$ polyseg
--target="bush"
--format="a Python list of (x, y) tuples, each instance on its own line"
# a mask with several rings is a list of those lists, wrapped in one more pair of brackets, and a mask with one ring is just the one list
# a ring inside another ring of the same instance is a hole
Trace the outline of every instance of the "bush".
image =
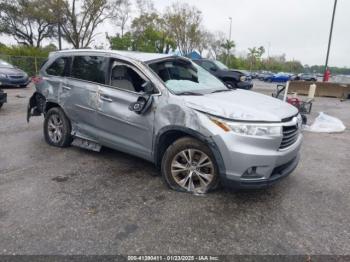
[(42, 48), (38, 48), (23, 46), (13, 46), (9, 47), (2, 44), (0, 44), (0, 59), (4, 60), (26, 72), (29, 76), (33, 76), (37, 74), (42, 64), (47, 58), (50, 52), (57, 50), (54, 45), (50, 45), (46, 47)]

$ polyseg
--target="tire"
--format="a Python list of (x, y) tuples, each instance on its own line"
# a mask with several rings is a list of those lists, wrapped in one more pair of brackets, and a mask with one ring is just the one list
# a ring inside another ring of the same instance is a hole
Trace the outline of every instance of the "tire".
[(27, 85), (21, 85), (20, 88), (27, 88)]
[(0, 103), (0, 108), (2, 108), (3, 104), (4, 103)]
[(225, 82), (227, 85), (231, 85), (232, 87), (232, 89), (237, 89), (238, 88), (235, 82), (231, 81), (227, 81)]
[(174, 142), (166, 151), (163, 157), (161, 165), (161, 172), (164, 180), (168, 186), (170, 188), (177, 191), (198, 194), (204, 194), (217, 188), (219, 183), (219, 173), (215, 159), (210, 149), (203, 143), (190, 137), (184, 137)]
[(72, 141), (71, 130), (71, 125), (69, 120), (66, 116), (62, 109), (58, 107), (54, 107), (49, 110), (45, 115), (44, 128), (44, 133), (45, 141), (50, 145), (57, 147), (69, 147)]
[(305, 125), (307, 124), (307, 120), (309, 120), (306, 118), (308, 117), (302, 114), (301, 116), (302, 118), (302, 124)]

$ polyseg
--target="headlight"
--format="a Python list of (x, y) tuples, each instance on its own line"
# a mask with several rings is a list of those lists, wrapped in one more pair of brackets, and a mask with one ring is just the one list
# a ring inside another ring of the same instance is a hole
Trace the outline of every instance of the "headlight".
[(299, 130), (301, 127), (302, 129), (303, 121), (301, 114), (298, 114), (297, 118), (297, 122)]
[(240, 79), (241, 83), (242, 82), (246, 81), (246, 76), (241, 76)]
[(5, 74), (1, 74), (0, 72), (0, 78), (7, 78), (7, 75)]
[(220, 119), (214, 118), (210, 118), (213, 123), (214, 123), (225, 131), (227, 132), (231, 131), (237, 134), (251, 136), (281, 136), (282, 132), (282, 126), (278, 124), (257, 124), (251, 123), (237, 122), (227, 121)]

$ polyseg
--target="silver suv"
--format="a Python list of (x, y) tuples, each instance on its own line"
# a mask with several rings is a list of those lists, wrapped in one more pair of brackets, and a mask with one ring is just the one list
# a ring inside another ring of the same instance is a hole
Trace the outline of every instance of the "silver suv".
[(41, 69), (39, 76), (35, 78), (36, 90), (29, 102), (27, 121), (32, 116), (44, 114), (44, 136), (48, 144), (59, 147), (65, 147), (73, 145), (97, 151), (103, 146), (112, 148), (150, 161), (160, 168), (163, 177), (169, 187), (176, 190), (197, 193), (205, 193), (215, 188), (220, 184), (236, 188), (258, 188), (270, 185), (291, 173), (297, 166), (299, 159), (299, 150), (302, 142), (301, 125), (301, 118), (296, 108), (276, 99), (249, 91), (230, 89), (208, 72), (186, 58), (171, 55), (112, 51), (82, 50), (71, 50), (53, 53)]

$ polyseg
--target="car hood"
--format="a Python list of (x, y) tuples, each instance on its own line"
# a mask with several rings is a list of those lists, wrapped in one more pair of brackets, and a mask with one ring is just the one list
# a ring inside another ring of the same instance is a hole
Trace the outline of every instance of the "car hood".
[(0, 67), (0, 73), (5, 74), (17, 75), (21, 75), (23, 76), (25, 75), (24, 71), (20, 70), (21, 69), (14, 68)]
[(199, 111), (220, 117), (235, 120), (251, 121), (274, 122), (280, 122), (282, 119), (290, 117), (297, 114), (298, 110), (293, 106), (278, 99), (250, 91), (242, 90), (234, 90), (230, 92), (226, 92), (209, 94), (202, 96), (183, 96), (186, 106)]
[(227, 70), (223, 70), (227, 73), (234, 73), (242, 75), (247, 75), (243, 72), (238, 70), (228, 69)]

